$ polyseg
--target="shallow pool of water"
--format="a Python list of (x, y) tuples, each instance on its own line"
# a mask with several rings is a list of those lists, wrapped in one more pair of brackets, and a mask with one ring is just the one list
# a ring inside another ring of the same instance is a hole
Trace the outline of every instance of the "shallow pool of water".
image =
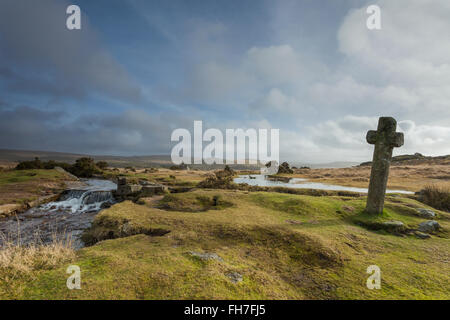
[[(234, 182), (240, 184), (245, 183), (252, 186), (273, 187), (284, 187), (300, 189), (312, 189), (327, 190), (344, 191), (348, 191), (362, 193), (367, 193), (369, 189), (365, 188), (360, 188), (343, 186), (312, 182), (310, 182), (306, 179), (297, 178), (293, 178), (288, 182), (276, 181), (267, 179), (264, 175), (242, 175), (234, 179)], [(413, 194), (413, 192), (402, 190), (387, 190), (386, 193), (392, 193)]]
[(109, 191), (117, 189), (117, 185), (113, 182), (109, 180), (93, 179), (87, 179), (82, 182), (85, 182), (87, 186), (81, 189), (86, 190)]

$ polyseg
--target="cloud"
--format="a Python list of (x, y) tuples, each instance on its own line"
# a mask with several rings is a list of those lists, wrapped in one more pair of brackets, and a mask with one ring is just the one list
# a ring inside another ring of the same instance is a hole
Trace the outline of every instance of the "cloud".
[[(304, 162), (320, 162), (324, 163), (332, 161), (366, 161), (372, 159), (373, 146), (368, 144), (365, 137), (368, 130), (376, 130), (378, 121), (378, 117), (362, 117), (349, 115), (333, 120), (324, 121), (308, 127), (302, 133), (289, 130), (280, 130), (280, 153), (283, 158)], [(412, 154), (417, 152), (427, 155), (435, 156), (445, 154), (450, 154), (450, 127), (419, 124), (411, 120), (403, 120), (398, 122), (397, 132), (403, 132), (405, 137), (405, 144), (400, 148), (394, 148), (394, 154)]]
[(272, 88), (267, 94), (260, 98), (256, 101), (250, 104), (251, 107), (255, 109), (255, 111), (272, 111), (291, 112), (295, 110), (299, 106), (299, 102), (293, 97), (288, 96), (279, 89), (277, 88)]
[[(164, 5), (133, 1), (136, 16), (145, 16), (156, 42), (149, 44), (149, 34), (131, 28), (127, 32), (134, 32), (142, 47), (118, 51), (117, 57), (135, 58), (133, 66), (146, 66), (137, 72), (141, 82), (137, 84), (115, 57), (116, 52), (107, 50), (85, 15), (82, 32), (71, 32), (65, 29), (65, 3), (47, 0), (34, 10), (26, 10), (27, 2), (5, 0), (0, 5), (0, 87), (10, 93), (27, 93), (27, 99), (20, 99), (20, 103), (37, 106), (41, 94), (66, 98), (88, 98), (85, 104), (94, 110), (87, 115), (72, 109), (73, 114), (55, 114), (48, 111), (10, 109), (19, 103), (5, 96), (0, 103), (4, 116), (15, 120), (20, 126), (4, 123), (2, 144), (14, 147), (13, 140), (20, 146), (63, 148), (89, 152), (129, 153), (169, 152), (168, 144), (172, 126), (191, 128), (193, 118), (222, 129), (271, 127), (280, 129), (280, 151), (283, 157), (300, 161), (369, 160), (374, 149), (364, 141), (367, 130), (376, 129), (378, 116), (392, 116), (399, 120), (399, 128), (406, 133), (406, 145), (394, 152), (434, 154), (450, 153), (447, 144), (450, 125), (450, 39), (447, 35), (450, 28), (450, 3), (446, 0), (427, 1), (411, 0), (373, 0), (381, 7), (382, 30), (371, 31), (366, 28), (367, 8), (357, 1), (345, 1), (343, 8), (330, 0), (323, 9), (312, 2), (284, 1), (271, 4), (256, 2), (236, 14), (233, 5), (209, 4), (183, 5), (184, 10), (174, 10), (179, 4)], [(123, 107), (141, 101), (140, 85), (156, 107), (169, 107), (178, 113), (148, 114), (134, 107), (119, 114), (95, 112), (96, 97), (109, 98)], [(110, 41), (112, 51), (121, 45)], [(227, 10), (233, 6), (233, 17)], [(355, 3), (362, 7), (348, 8)], [(329, 18), (332, 9), (336, 14)]]
[(138, 154), (169, 154), (171, 145), (170, 134), (174, 128), (192, 126), (192, 120), (187, 117), (181, 117), (171, 114), (164, 113), (153, 115), (138, 109), (130, 109), (118, 114), (90, 113), (71, 119), (65, 112), (45, 111), (26, 106), (22, 106), (12, 109), (0, 110), (0, 148), (36, 150), (37, 146), (40, 150), (81, 153), (133, 155)]
[[(182, 85), (183, 96), (176, 102), (203, 105), (215, 108), (219, 114), (234, 108), (242, 119), (226, 121), (233, 127), (249, 127), (248, 115), (261, 122), (266, 119), (271, 127), (280, 128), (280, 152), (284, 157), (301, 161), (327, 162), (333, 160), (347, 160), (366, 161), (372, 157), (373, 146), (367, 144), (365, 138), (367, 130), (376, 129), (378, 116), (393, 116), (399, 120), (410, 119), (399, 122), (399, 131), (409, 124), (412, 131), (407, 131), (405, 146), (394, 151), (400, 153), (410, 153), (419, 152), (436, 155), (450, 152), (449, 147), (445, 144), (450, 126), (448, 102), (450, 98), (450, 55), (450, 39), (445, 35), (450, 26), (448, 1), (440, 0), (436, 2), (399, 0), (391, 1), (380, 0), (373, 3), (380, 5), (382, 12), (382, 31), (371, 31), (366, 28), (366, 6), (349, 10), (335, 30), (336, 45), (334, 58), (324, 59), (307, 53), (311, 45), (323, 44), (304, 37), (295, 37), (295, 19), (287, 22), (279, 17), (291, 13), (295, 2), (278, 4), (276, 20), (269, 23), (276, 31), (277, 40), (267, 41), (268, 45), (256, 45), (249, 41), (247, 49), (241, 52), (233, 52), (225, 36), (231, 26), (227, 25), (213, 33), (195, 37), (195, 47), (188, 51), (199, 55)], [(178, 95), (169, 93), (169, 99)]]
[(247, 70), (252, 73), (262, 82), (273, 86), (289, 84), (298, 79), (305, 72), (299, 56), (290, 45), (278, 45), (280, 46), (258, 47), (251, 47), (246, 54), (244, 65)]
[(66, 25), (66, 9), (69, 3), (65, 1), (43, 0), (33, 5), (27, 1), (19, 0), (2, 0), (0, 4), (0, 71), (0, 78), (5, 84), (7, 91), (12, 92), (30, 94), (41, 94), (60, 97), (83, 98), (89, 95), (99, 95), (132, 103), (138, 103), (142, 99), (139, 85), (133, 80), (124, 68), (102, 45), (97, 33), (90, 24), (86, 13), (82, 11), (82, 30), (67, 30)]
[(281, 153), (285, 158), (303, 162), (315, 162), (324, 163), (334, 161), (362, 161), (370, 158), (370, 146), (366, 143), (365, 138), (367, 130), (376, 128), (377, 118), (350, 116), (350, 115), (333, 120), (329, 120), (310, 125), (298, 131), (288, 130), (289, 131), (282, 130), (280, 134), (281, 138), (280, 145), (283, 146)]
[(241, 70), (235, 68), (234, 66), (223, 63), (211, 62), (207, 62), (198, 66), (190, 75), (185, 87), (181, 91), (182, 96), (180, 100), (186, 103), (199, 104), (203, 105), (207, 104), (221, 107), (231, 102), (242, 101), (249, 93), (241, 89), (248, 88), (249, 91), (252, 91), (252, 75), (247, 74)]
[(300, 48), (307, 47), (311, 43), (293, 42), (291, 35), (283, 40), (292, 41), (283, 44), (263, 46), (251, 46), (244, 52), (232, 55), (234, 60), (223, 60), (223, 54), (202, 56), (202, 48), (216, 45), (220, 48), (227, 48), (219, 34), (212, 44), (210, 39), (196, 42), (198, 54), (206, 59), (195, 66), (191, 75), (186, 78), (183, 99), (191, 104), (212, 105), (218, 108), (234, 106), (245, 112), (252, 112), (259, 106), (285, 112), (287, 118), (301, 112), (302, 118), (318, 119), (343, 117), (347, 113), (361, 116), (392, 115), (398, 118), (412, 118), (450, 125), (450, 109), (447, 104), (450, 99), (450, 41), (445, 31), (450, 28), (450, 22), (447, 18), (448, 2), (444, 0), (431, 3), (420, 1), (381, 1), (375, 1), (382, 9), (382, 31), (373, 31), (366, 29), (366, 6), (350, 10), (336, 31), (338, 49), (346, 59), (320, 60), (315, 56), (307, 55)]
[(427, 155), (435, 155), (450, 154), (450, 146), (448, 142), (450, 141), (450, 128), (442, 126), (416, 125), (415, 121), (407, 120), (398, 122), (400, 130), (404, 132), (405, 136), (405, 144), (403, 148), (409, 151), (410, 153), (417, 152), (423, 153)]
[[(199, 105), (220, 110), (224, 108), (235, 108), (245, 112), (252, 112), (260, 107), (274, 109), (281, 111), (290, 112), (304, 107), (300, 99), (305, 90), (306, 85), (318, 79), (327, 73), (327, 68), (320, 63), (307, 60), (290, 46), (285, 44), (275, 46), (261, 47), (252, 46), (242, 53), (237, 55), (236, 60), (223, 58), (223, 53), (219, 55), (211, 55), (213, 45), (208, 41), (204, 44), (200, 44), (198, 38), (196, 42), (199, 56), (205, 58), (198, 63), (193, 64), (181, 85), (170, 89), (166, 88), (160, 92), (165, 100), (178, 104)], [(203, 50), (206, 46), (208, 54), (204, 55)], [(222, 48), (222, 44), (217, 47)]]
[(414, 115), (423, 119), (436, 121), (435, 113), (439, 113), (441, 124), (450, 125), (450, 109), (448, 103), (450, 96), (450, 57), (448, 53), (450, 49), (450, 39), (447, 35), (450, 28), (450, 3), (445, 0), (430, 1), (416, 0), (408, 0), (392, 1), (381, 0), (373, 2), (381, 7), (382, 30), (370, 30), (360, 27), (365, 25), (366, 14), (365, 7), (350, 11), (344, 20), (338, 32), (339, 50), (348, 57), (348, 62), (344, 70), (352, 73), (352, 77), (365, 85), (368, 90), (364, 93), (368, 99), (377, 97), (375, 101), (380, 105), (390, 105), (392, 109), (403, 115)]

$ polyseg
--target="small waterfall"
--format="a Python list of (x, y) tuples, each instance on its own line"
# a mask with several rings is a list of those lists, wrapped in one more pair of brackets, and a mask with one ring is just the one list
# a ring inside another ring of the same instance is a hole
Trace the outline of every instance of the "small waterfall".
[[(0, 234), (7, 235), (10, 240), (16, 242), (20, 241), (22, 244), (35, 243), (37, 238), (40, 243), (52, 243), (55, 237), (61, 240), (67, 239), (68, 235), (72, 239), (74, 248), (80, 248), (84, 246), (80, 238), (84, 230), (90, 226), (95, 216), (101, 209), (115, 203), (112, 193), (117, 187), (116, 183), (106, 180), (89, 179), (82, 181), (86, 184), (83, 189), (71, 190), (66, 190), (57, 201), (48, 203), (40, 206), (31, 208), (27, 211), (17, 217), (10, 217), (3, 220), (0, 224)], [(2, 237), (0, 237), (0, 247), (2, 244)]]
[(65, 190), (61, 195), (59, 199), (59, 201), (65, 201), (74, 198), (81, 198), (84, 193), (87, 191), (85, 190)]
[[(99, 211), (103, 205), (115, 203), (111, 190), (115, 189), (116, 185), (114, 184), (108, 185), (103, 182), (96, 182), (96, 180), (90, 180), (90, 186), (83, 190), (67, 190), (61, 195), (59, 201), (51, 202), (39, 207), (39, 211), (56, 212), (69, 212), (73, 214), (95, 211)], [(100, 188), (104, 190), (99, 190)]]
[(73, 214), (78, 213), (82, 213), (90, 211), (96, 211), (100, 210), (105, 203), (110, 203), (111, 205), (114, 201), (111, 191), (83, 190), (71, 190), (65, 194), (61, 197), (60, 201), (52, 202), (46, 204), (40, 207), (40, 211), (50, 211), (48, 212), (60, 211), (69, 212)]
[(102, 203), (106, 201), (110, 201), (113, 199), (111, 191), (92, 191), (83, 195), (83, 203), (86, 204)]

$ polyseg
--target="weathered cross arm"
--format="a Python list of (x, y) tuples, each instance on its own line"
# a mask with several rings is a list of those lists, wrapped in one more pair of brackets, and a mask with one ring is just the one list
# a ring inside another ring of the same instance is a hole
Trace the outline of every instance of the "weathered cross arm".
[(404, 134), (402, 133), (395, 133), (392, 140), (391, 141), (391, 146), (394, 147), (399, 147), (403, 146), (404, 142)]
[[(404, 143), (404, 134), (399, 132), (396, 132), (395, 134), (388, 139), (389, 145), (392, 147), (401, 147)], [(366, 141), (370, 144), (376, 144), (378, 135), (377, 131), (373, 130), (369, 130), (371, 131), (368, 131), (366, 137)]]
[(375, 144), (377, 140), (377, 131), (373, 130), (369, 130), (367, 133), (366, 137), (366, 141), (370, 144)]

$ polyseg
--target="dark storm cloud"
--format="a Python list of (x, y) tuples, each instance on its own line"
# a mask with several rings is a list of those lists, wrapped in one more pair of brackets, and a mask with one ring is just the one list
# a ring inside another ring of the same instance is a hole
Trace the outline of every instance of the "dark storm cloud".
[(39, 93), (54, 96), (82, 98), (91, 94), (99, 94), (126, 102), (135, 103), (141, 101), (140, 87), (132, 80), (125, 69), (106, 50), (102, 48), (95, 32), (89, 23), (87, 15), (82, 11), (82, 30), (67, 30), (66, 25), (66, 9), (69, 4), (65, 1), (45, 0), (34, 2), (19, 0), (1, 0), (0, 5), (0, 77), (6, 84), (6, 90), (20, 93), (33, 94)]
[(167, 114), (151, 115), (142, 110), (131, 109), (117, 115), (93, 114), (81, 116), (73, 120), (67, 121), (67, 114), (62, 112), (44, 111), (26, 106), (22, 106), (14, 109), (0, 111), (0, 148), (13, 149), (24, 149), (35, 150), (38, 145), (40, 150), (82, 153), (107, 154), (166, 154), (170, 152), (171, 143), (170, 138), (172, 130), (179, 127), (192, 127), (192, 120)]

